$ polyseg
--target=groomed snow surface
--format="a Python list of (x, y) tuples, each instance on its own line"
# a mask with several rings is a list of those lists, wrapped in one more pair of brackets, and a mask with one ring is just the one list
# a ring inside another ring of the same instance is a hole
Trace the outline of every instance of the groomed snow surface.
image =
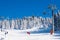
[(59, 37), (60, 34), (56, 34), (52, 35), (49, 33), (42, 33), (30, 34), (30, 35), (25, 32), (26, 33), (22, 33), (18, 31), (12, 30), (8, 30), (8, 34), (5, 35), (5, 32), (7, 31), (3, 31), (1, 32), (0, 30), (0, 40), (60, 40), (60, 35)]

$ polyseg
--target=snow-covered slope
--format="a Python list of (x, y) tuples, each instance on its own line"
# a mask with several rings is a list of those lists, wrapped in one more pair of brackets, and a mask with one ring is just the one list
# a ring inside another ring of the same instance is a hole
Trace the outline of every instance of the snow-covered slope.
[(60, 34), (56, 34), (52, 35), (49, 33), (44, 33), (36, 34), (32, 34), (28, 35), (27, 33), (22, 33), (18, 32), (15, 30), (7, 30), (8, 32), (9, 33), (5, 35), (5, 32), (1, 32), (0, 30), (0, 40), (60, 40), (60, 36), (56, 36), (59, 35), (60, 35)]

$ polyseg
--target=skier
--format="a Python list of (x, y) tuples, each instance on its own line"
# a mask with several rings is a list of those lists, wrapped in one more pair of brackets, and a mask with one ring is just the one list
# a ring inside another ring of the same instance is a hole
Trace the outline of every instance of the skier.
[(28, 35), (30, 35), (30, 32), (27, 32)]
[(9, 32), (5, 32), (5, 38), (6, 36), (8, 33)]
[(51, 36), (53, 33), (53, 29), (51, 29), (50, 32)]

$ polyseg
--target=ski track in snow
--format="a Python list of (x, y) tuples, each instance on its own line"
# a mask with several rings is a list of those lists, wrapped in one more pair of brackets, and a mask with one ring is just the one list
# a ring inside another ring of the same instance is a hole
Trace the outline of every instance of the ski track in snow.
[[(7, 33), (6, 37), (4, 33), (6, 32), (1, 32), (0, 30), (0, 40), (56, 40), (60, 40), (60, 36), (53, 36), (56, 35), (60, 35), (60, 34), (49, 35), (51, 34), (49, 33), (44, 33), (36, 34), (32, 34), (28, 35), (27, 33), (22, 33), (14, 31), (8, 31), (8, 35)], [(1, 39), (1, 38), (2, 38), (3, 39)]]

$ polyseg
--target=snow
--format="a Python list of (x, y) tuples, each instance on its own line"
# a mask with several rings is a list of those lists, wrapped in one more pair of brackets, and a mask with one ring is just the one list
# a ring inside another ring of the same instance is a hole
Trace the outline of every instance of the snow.
[(7, 30), (8, 32), (9, 33), (5, 35), (5, 32), (7, 31), (3, 31), (1, 32), (0, 30), (0, 40), (1, 40), (1, 38), (4, 40), (60, 40), (60, 36), (53, 36), (55, 35), (59, 35), (57, 34), (52, 35), (49, 33), (44, 33), (32, 34), (28, 35), (27, 33), (22, 33), (16, 30)]

